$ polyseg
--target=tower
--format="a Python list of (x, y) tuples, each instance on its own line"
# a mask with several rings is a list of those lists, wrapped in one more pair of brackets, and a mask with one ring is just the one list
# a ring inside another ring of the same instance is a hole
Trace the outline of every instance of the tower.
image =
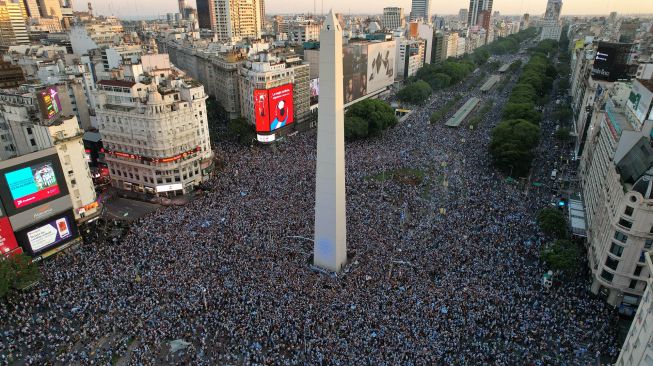
[(416, 21), (421, 19), (423, 22), (428, 23), (430, 22), (430, 0), (412, 0), (410, 19), (411, 22)]
[(486, 11), (490, 14), (492, 13), (493, 0), (470, 0), (468, 15), (468, 26), (471, 27), (478, 25), (483, 25), (478, 23), (479, 19), (481, 15), (481, 12)]
[(331, 9), (323, 24), (320, 33), (320, 53), (319, 57), (320, 83), (320, 107), (318, 113), (316, 183), (315, 224), (314, 257), (314, 265), (336, 272), (340, 270), (347, 260), (346, 239), (345, 167), (344, 130), (343, 71), (342, 33), (340, 25)]

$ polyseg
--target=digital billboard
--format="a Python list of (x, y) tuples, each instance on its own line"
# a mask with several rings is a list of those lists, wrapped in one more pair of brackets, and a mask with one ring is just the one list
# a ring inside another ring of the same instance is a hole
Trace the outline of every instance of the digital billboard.
[(269, 90), (268, 92), (270, 116), (270, 125), (269, 130), (270, 132), (293, 123), (294, 119), (293, 88), (293, 84), (287, 84)]
[(55, 216), (40, 223), (19, 231), (15, 233), (18, 241), (26, 252), (33, 256), (41, 254), (46, 251), (53, 249), (66, 243), (76, 238), (79, 234), (72, 211), (69, 211)]
[(653, 93), (644, 85), (639, 80), (635, 80), (633, 83), (631, 92), (627, 103), (627, 107), (633, 112), (639, 121), (639, 123), (643, 123), (647, 119), (649, 112), (653, 99)]
[(315, 78), (317, 79), (311, 79), (309, 83), (310, 87), (310, 104), (313, 105), (318, 103), (319, 99), (319, 78)]
[(255, 117), (256, 131), (269, 131), (269, 114), (268, 91), (264, 90), (255, 89), (254, 92), (254, 109)]
[(395, 77), (395, 60), (396, 44), (395, 40), (390, 42), (376, 42), (370, 43), (368, 47), (367, 84), (367, 94), (384, 88), (393, 84)]
[(49, 87), (42, 91), (38, 95), (39, 99), (38, 99), (41, 110), (42, 115), (44, 119), (51, 119), (61, 112), (61, 108), (62, 110), (60, 99), (56, 87)]
[(633, 45), (628, 43), (621, 43), (599, 42), (592, 70), (592, 78), (613, 82), (622, 79), (628, 79), (631, 66), (629, 65), (633, 50)]
[(68, 190), (57, 154), (49, 155), (55, 149), (49, 149), (35, 153), (24, 155), (1, 164), (0, 173), (0, 195), (4, 204), (7, 215), (11, 217), (17, 214), (67, 195)]
[(11, 253), (18, 254), (15, 250), (19, 248), (17, 241), (15, 237), (14, 232), (8, 217), (5, 216), (2, 207), (0, 207), (0, 257), (2, 256), (11, 255)]
[(56, 178), (52, 162), (48, 161), (21, 168), (5, 173), (4, 177), (6, 181), (13, 200), (14, 206), (18, 209), (26, 206), (31, 205), (57, 195), (60, 193), (59, 183)]
[(348, 103), (367, 95), (367, 73), (368, 59), (367, 55), (368, 45), (354, 43), (346, 45), (343, 49), (343, 74), (344, 102)]

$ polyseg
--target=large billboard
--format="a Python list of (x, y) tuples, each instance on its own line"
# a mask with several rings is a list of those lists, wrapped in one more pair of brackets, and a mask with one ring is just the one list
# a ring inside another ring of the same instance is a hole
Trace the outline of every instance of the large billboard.
[(9, 218), (4, 215), (4, 210), (0, 204), (0, 257), (9, 255), (14, 254), (18, 254), (23, 251), (19, 247), (16, 239), (14, 233), (14, 231), (10, 223)]
[(268, 90), (263, 90), (255, 89), (254, 92), (254, 109), (255, 117), (256, 131), (269, 131), (269, 115), (268, 94)]
[(49, 87), (44, 90), (38, 93), (38, 101), (41, 112), (44, 119), (52, 119), (60, 113), (62, 109), (61, 104), (56, 87)]
[[(67, 195), (68, 191), (57, 153), (30, 160), (24, 161), (15, 165), (10, 165), (0, 170), (0, 194), (3, 200), (8, 216), (12, 216), (19, 213), (34, 207), (38, 204), (42, 204)], [(22, 158), (29, 158), (32, 154), (21, 157)], [(9, 163), (16, 159), (11, 159)]]
[(36, 256), (69, 242), (78, 237), (79, 234), (72, 211), (69, 210), (37, 224), (16, 232), (16, 236), (23, 249), (32, 256)]
[(653, 98), (653, 93), (646, 88), (639, 80), (635, 80), (633, 84), (629, 99), (627, 103), (627, 106), (635, 115), (641, 124), (647, 119)]
[(592, 78), (613, 82), (622, 79), (628, 79), (631, 67), (629, 64), (633, 51), (633, 45), (628, 43), (621, 43), (599, 42), (592, 70)]
[(286, 126), (292, 124), (294, 120), (293, 84), (286, 84), (281, 86), (267, 90), (254, 90), (254, 109), (256, 129), (257, 132), (270, 132)]
[(64, 196), (32, 208), (14, 215), (9, 218), (11, 225), (16, 231), (32, 225), (36, 222), (40, 222), (47, 218), (70, 209), (73, 206), (69, 195)]
[(395, 76), (395, 60), (396, 44), (395, 40), (390, 42), (377, 42), (370, 43), (368, 47), (367, 84), (367, 93), (371, 93), (393, 84)]
[(367, 89), (368, 43), (354, 43), (346, 45), (343, 49), (343, 71), (344, 77), (343, 81), (344, 95), (344, 102), (349, 103), (362, 97), (367, 94)]
[(318, 103), (319, 97), (319, 78), (315, 78), (317, 79), (311, 79), (309, 83), (310, 87), (310, 104), (313, 105)]

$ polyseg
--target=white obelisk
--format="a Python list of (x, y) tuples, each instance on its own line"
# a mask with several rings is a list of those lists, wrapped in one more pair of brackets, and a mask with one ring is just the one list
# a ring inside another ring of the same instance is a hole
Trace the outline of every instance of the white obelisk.
[(331, 9), (324, 22), (320, 32), (319, 75), (320, 79), (320, 89), (318, 119), (317, 147), (316, 188), (314, 259), (314, 265), (337, 273), (347, 261), (346, 238), (345, 168), (344, 128), (343, 73), (342, 29)]

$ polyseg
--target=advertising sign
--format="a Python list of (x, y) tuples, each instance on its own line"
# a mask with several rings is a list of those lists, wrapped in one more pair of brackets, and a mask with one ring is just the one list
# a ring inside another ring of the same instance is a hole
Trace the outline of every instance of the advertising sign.
[(343, 71), (344, 77), (343, 81), (344, 95), (344, 102), (348, 103), (360, 98), (367, 94), (367, 70), (368, 62), (367, 58), (368, 44), (357, 44), (355, 43), (346, 45), (343, 49)]
[(44, 119), (51, 119), (61, 112), (61, 104), (56, 87), (50, 87), (40, 92), (39, 93), (39, 103), (41, 110), (42, 115)]
[(318, 103), (319, 99), (319, 78), (315, 78), (317, 79), (311, 79), (309, 83), (310, 87), (310, 104), (313, 105)]
[(12, 228), (8, 218), (6, 217), (0, 217), (0, 255), (6, 255), (11, 252), (18, 248), (18, 244), (14, 234), (13, 228)]
[(610, 81), (612, 82), (621, 79), (628, 78), (629, 67), (629, 61), (633, 44), (617, 43), (599, 42), (592, 70), (592, 77), (595, 79)]
[(396, 41), (391, 41), (389, 42), (370, 43), (368, 47), (368, 57), (367, 72), (368, 76), (367, 81), (367, 93), (371, 93), (384, 88), (393, 84), (395, 76), (395, 57)]
[(32, 255), (37, 255), (43, 252), (64, 244), (72, 240), (78, 236), (78, 229), (75, 223), (74, 217), (71, 212), (66, 212), (33, 226), (20, 231), (16, 232), (16, 237), (23, 248)]
[(649, 91), (646, 87), (642, 85), (640, 81), (636, 80), (633, 84), (631, 92), (627, 103), (627, 107), (633, 112), (641, 124), (646, 120), (653, 100), (653, 93)]
[(18, 230), (32, 225), (36, 222), (40, 222), (48, 218), (72, 208), (72, 203), (69, 195), (66, 195), (49, 202), (33, 207), (10, 217), (10, 222), (14, 230)]
[(18, 209), (35, 203), (57, 195), (60, 193), (59, 185), (54, 170), (52, 162), (47, 161), (18, 169), (5, 174), (5, 179), (12, 197), (14, 206)]
[(254, 109), (255, 117), (256, 131), (269, 131), (270, 117), (269, 113), (268, 92), (267, 90), (263, 90), (256, 89), (254, 92)]
[(292, 83), (271, 89), (268, 91), (270, 118), (270, 122), (269, 131), (273, 131), (290, 124), (294, 122), (293, 88)]
[(183, 185), (180, 183), (176, 184), (174, 184), (158, 186), (157, 185), (156, 190), (158, 193), (165, 192), (174, 191), (183, 189)]
[(263, 135), (257, 134), (257, 140), (260, 142), (265, 143), (269, 143), (275, 141), (276, 137), (275, 134), (267, 135)]

